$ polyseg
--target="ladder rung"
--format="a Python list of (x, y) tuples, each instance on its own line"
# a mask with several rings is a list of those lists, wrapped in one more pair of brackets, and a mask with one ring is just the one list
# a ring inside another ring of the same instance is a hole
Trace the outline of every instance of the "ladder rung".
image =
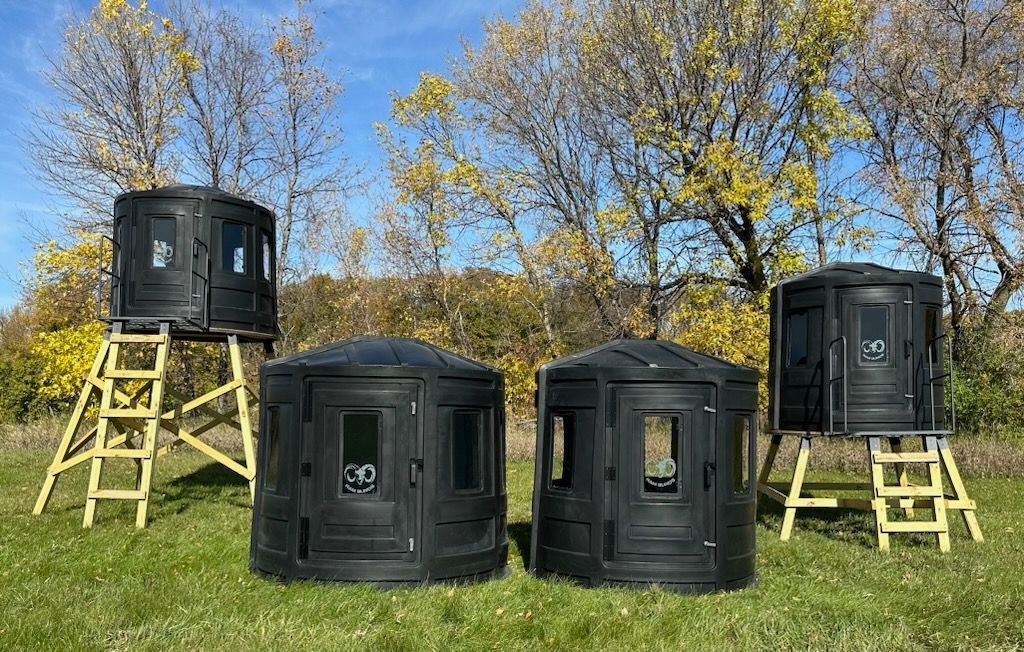
[(942, 497), (944, 494), (941, 487), (929, 486), (883, 486), (876, 488), (876, 494), (880, 497)]
[(168, 338), (164, 335), (124, 334), (111, 333), (108, 340), (112, 343), (144, 343), (159, 344), (166, 343)]
[(156, 411), (147, 409), (135, 408), (107, 408), (99, 410), (99, 418), (131, 418), (152, 419), (157, 417)]
[(152, 457), (151, 452), (145, 449), (121, 448), (113, 449), (101, 449), (94, 451), (94, 456), (104, 458), (148, 459)]
[(133, 379), (159, 379), (163, 376), (160, 371), (156, 370), (124, 369), (119, 369), (115, 370), (107, 370), (102, 374), (108, 378)]
[(88, 499), (103, 499), (126, 500), (145, 500), (147, 492), (143, 490), (120, 490), (102, 489), (93, 491), (88, 494)]
[(948, 526), (934, 521), (898, 521), (896, 522), (888, 522), (881, 524), (881, 531), (888, 533), (897, 533), (928, 532), (939, 533), (948, 531)]
[(926, 451), (923, 452), (889, 453), (873, 452), (873, 458), (874, 462), (879, 463), (939, 463), (939, 454), (934, 451)]

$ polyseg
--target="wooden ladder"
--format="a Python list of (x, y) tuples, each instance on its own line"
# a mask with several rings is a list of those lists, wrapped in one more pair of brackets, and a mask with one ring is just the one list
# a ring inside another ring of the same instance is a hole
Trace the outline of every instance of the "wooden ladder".
[[(171, 341), (168, 323), (162, 323), (158, 334), (125, 334), (121, 323), (116, 323), (107, 334), (109, 345), (100, 380), (102, 384), (83, 526), (90, 527), (94, 524), (97, 501), (105, 499), (137, 501), (136, 526), (141, 528), (146, 526), (154, 463), (157, 453), (157, 437), (160, 427), (166, 376)], [(112, 458), (129, 459), (136, 461), (135, 489), (102, 489), (101, 485), (105, 461)], [(122, 344), (147, 344), (155, 347), (155, 361), (152, 369), (127, 369), (119, 367)], [(112, 424), (118, 427), (118, 419), (135, 419), (144, 424), (142, 444), (137, 448), (133, 447), (130, 438), (122, 438), (125, 448), (114, 448), (108, 440), (108, 431)], [(121, 405), (115, 406), (116, 380), (141, 380), (148, 389), (148, 405), (140, 406), (137, 400), (127, 407)]]
[[(892, 453), (881, 452), (881, 437), (868, 437), (872, 494), (872, 504), (876, 517), (876, 525), (879, 550), (889, 551), (889, 535), (896, 533), (935, 533), (941, 552), (947, 552), (950, 548), (949, 527), (946, 510), (947, 502), (944, 490), (940, 453), (934, 436), (925, 436), (924, 441), (924, 450), (919, 452), (903, 452), (899, 438), (890, 439)], [(933, 511), (933, 520), (890, 520), (888, 511), (891, 506), (902, 509), (906, 518), (913, 519), (915, 506), (922, 506)], [(910, 464), (922, 464), (927, 466), (928, 484), (914, 485), (909, 482), (906, 467)], [(898, 481), (898, 485), (887, 485), (885, 481), (884, 464), (894, 464)]]

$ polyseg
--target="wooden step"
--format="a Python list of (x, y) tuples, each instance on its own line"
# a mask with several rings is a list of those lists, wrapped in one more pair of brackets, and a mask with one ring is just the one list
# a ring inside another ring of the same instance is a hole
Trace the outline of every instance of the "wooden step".
[(99, 411), (99, 418), (129, 418), (152, 419), (158, 416), (155, 410), (139, 408), (104, 408)]
[(889, 453), (873, 452), (873, 461), (876, 463), (939, 463), (939, 454), (935, 451), (926, 451), (923, 452)]
[(944, 494), (942, 487), (930, 486), (885, 486), (876, 488), (876, 495), (879, 497), (895, 497), (899, 498), (904, 497), (908, 498), (913, 497), (942, 497)]
[(153, 456), (150, 451), (144, 449), (124, 448), (116, 448), (114, 449), (99, 449), (94, 451), (95, 457), (110, 458), (139, 459), (149, 459)]
[(131, 500), (145, 500), (147, 492), (143, 490), (123, 490), (99, 489), (88, 493), (88, 499), (95, 499)]
[(127, 334), (111, 333), (108, 340), (112, 343), (138, 343), (161, 344), (167, 342), (168, 337), (164, 335), (154, 334), (155, 335), (137, 334)]
[(941, 533), (948, 532), (948, 526), (934, 521), (891, 521), (880, 524), (882, 532), (889, 533)]
[(160, 379), (162, 376), (161, 372), (157, 370), (139, 369), (116, 369), (103, 372), (104, 377), (108, 378), (125, 379), (154, 380)]

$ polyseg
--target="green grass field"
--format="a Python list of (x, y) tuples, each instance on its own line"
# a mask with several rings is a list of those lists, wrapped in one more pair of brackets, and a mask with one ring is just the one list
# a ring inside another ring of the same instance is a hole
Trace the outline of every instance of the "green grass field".
[(657, 590), (590, 589), (533, 579), (524, 572), (521, 550), (528, 542), (532, 466), (527, 462), (509, 465), (512, 576), (502, 580), (470, 586), (441, 586), (383, 591), (368, 587), (303, 583), (286, 586), (250, 575), (247, 568), (250, 515), (247, 491), (240, 480), (192, 452), (159, 460), (149, 529), (135, 531), (132, 506), (107, 502), (100, 505), (98, 526), (91, 532), (80, 529), (87, 471), (81, 467), (61, 480), (49, 510), (40, 518), (29, 515), (49, 456), (40, 452), (2, 452), (0, 466), (0, 650), (118, 649), (271, 650), (696, 649), (1024, 649), (1024, 478), (967, 479), (988, 542), (971, 544), (958, 518), (953, 531), (953, 552), (940, 555), (930, 540), (895, 536), (888, 556), (874, 550), (867, 514), (839, 512), (828, 518), (799, 518), (793, 542), (778, 541), (779, 511), (762, 506), (758, 531), (759, 586), (740, 592), (697, 597), (678, 596)]

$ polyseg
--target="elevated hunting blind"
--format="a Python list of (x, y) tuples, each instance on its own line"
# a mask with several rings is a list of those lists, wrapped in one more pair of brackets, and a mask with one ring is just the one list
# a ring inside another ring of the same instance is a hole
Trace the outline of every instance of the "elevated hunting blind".
[[(181, 444), (189, 444), (245, 478), (255, 493), (255, 451), (250, 409), (257, 396), (245, 377), (240, 342), (262, 342), (269, 352), (278, 333), (274, 260), (276, 255), (274, 216), (268, 209), (216, 189), (178, 185), (160, 189), (127, 193), (115, 198), (111, 242), (112, 258), (101, 270), (109, 279), (109, 315), (100, 318), (109, 323), (33, 511), (41, 514), (51, 497), (58, 475), (82, 462), (91, 461), (84, 525), (92, 526), (98, 499), (136, 501), (136, 526), (146, 526), (154, 461)], [(232, 380), (193, 399), (167, 387), (166, 378), (172, 340), (218, 342), (227, 345)], [(246, 460), (241, 464), (199, 438), (219, 424), (240, 431)], [(131, 489), (102, 487), (105, 462), (118, 459), (134, 462), (135, 484)], [(207, 419), (189, 430), (179, 419), (194, 411)], [(210, 405), (233, 394), (235, 407), (224, 412)], [(85, 426), (93, 398), (98, 401), (96, 424)], [(173, 438), (160, 447), (157, 438), (162, 429)], [(165, 396), (175, 401), (173, 409), (165, 409)]]
[(264, 435), (260, 438), (258, 484), (253, 518), (250, 565), (254, 571), (287, 579), (307, 578), (392, 584), (481, 579), (505, 574), (508, 551), (504, 454), (504, 380), (500, 371), (417, 340), (403, 338), (357, 337), (263, 364), (261, 368), (261, 421)]
[(695, 593), (748, 586), (755, 581), (755, 493), (751, 478), (754, 469), (758, 371), (692, 351), (671, 342), (644, 340), (617, 340), (543, 365), (538, 372), (537, 462), (534, 489), (530, 569), (539, 576), (562, 576), (587, 585), (615, 584), (632, 585), (656, 583), (672, 591)]
[[(781, 538), (789, 539), (797, 507), (852, 507), (875, 511), (879, 546), (887, 550), (889, 533), (934, 532), (942, 550), (949, 548), (946, 509), (960, 509), (974, 539), (982, 539), (974, 514), (975, 504), (968, 499), (946, 439), (955, 429), (955, 407), (950, 396), (947, 420), (945, 390), (952, 378), (952, 359), (942, 320), (943, 280), (931, 274), (890, 268), (871, 263), (835, 263), (782, 281), (771, 291), (770, 420), (772, 439), (760, 476), (759, 491), (786, 506)], [(812, 440), (817, 437), (860, 437), (867, 443), (871, 484), (803, 483)], [(784, 435), (800, 438), (796, 468), (791, 483), (770, 482), (768, 477)], [(872, 492), (869, 500), (841, 497), (802, 497), (802, 489), (866, 489)], [(933, 510), (934, 520), (889, 521), (887, 507), (900, 507), (912, 519), (915, 506)], [(916, 487), (909, 482), (907, 464), (924, 464), (929, 484)], [(885, 465), (894, 465), (899, 486), (885, 485)], [(906, 438), (921, 438), (922, 452), (904, 452)], [(942, 473), (949, 477), (954, 493), (947, 496), (942, 486)], [(881, 452), (882, 437), (888, 440), (892, 452)]]

